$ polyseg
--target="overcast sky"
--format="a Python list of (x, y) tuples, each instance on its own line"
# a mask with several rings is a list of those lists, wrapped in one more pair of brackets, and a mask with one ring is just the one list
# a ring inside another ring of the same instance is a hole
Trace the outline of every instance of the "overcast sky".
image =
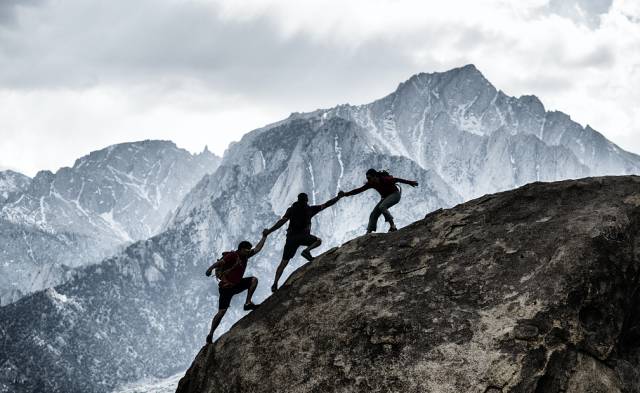
[(472, 63), (498, 88), (510, 95), (536, 94), (549, 110), (561, 110), (583, 125), (590, 125), (623, 148), (640, 154), (640, 0), (449, 0), (445, 1), (403, 0), (188, 0), (0, 0), (0, 169), (11, 168), (32, 176), (40, 169), (56, 170), (93, 150), (115, 143), (146, 139), (168, 139), (193, 152), (202, 150), (205, 144), (219, 155), (244, 133), (287, 116), (292, 113), (334, 106), (341, 103), (364, 104), (391, 92), (414, 73), (441, 71)]

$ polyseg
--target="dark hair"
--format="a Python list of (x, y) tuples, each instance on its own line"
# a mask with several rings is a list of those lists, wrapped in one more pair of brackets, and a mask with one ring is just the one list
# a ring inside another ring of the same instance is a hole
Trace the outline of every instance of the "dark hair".
[(249, 249), (249, 250), (253, 248), (252, 244), (248, 241), (244, 240), (246, 241), (241, 241), (238, 245), (238, 250), (243, 249)]
[(308, 202), (308, 195), (305, 193), (300, 193), (298, 196), (298, 202)]
[(374, 170), (376, 169), (370, 168), (372, 169), (367, 170), (366, 175), (367, 177), (371, 176), (372, 177), (378, 177), (379, 175), (378, 171)]

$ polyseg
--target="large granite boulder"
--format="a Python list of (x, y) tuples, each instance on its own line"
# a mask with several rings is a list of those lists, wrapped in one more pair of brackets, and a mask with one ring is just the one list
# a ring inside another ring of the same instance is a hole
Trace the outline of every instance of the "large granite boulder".
[(213, 344), (203, 347), (178, 387), (178, 392), (492, 392), (640, 392), (640, 293), (638, 289), (640, 266), (640, 177), (629, 176), (596, 178), (552, 183), (533, 183), (510, 192), (488, 195), (447, 210), (438, 211), (395, 233), (366, 235), (331, 250), (294, 272), (278, 291)]

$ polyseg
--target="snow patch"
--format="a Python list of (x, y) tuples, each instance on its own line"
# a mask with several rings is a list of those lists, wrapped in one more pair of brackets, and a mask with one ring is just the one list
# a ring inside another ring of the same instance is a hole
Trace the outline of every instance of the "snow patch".
[(113, 209), (107, 213), (100, 214), (100, 216), (107, 224), (111, 228), (114, 233), (124, 241), (128, 242), (132, 241), (132, 240), (128, 233), (121, 224), (116, 221), (113, 216)]
[(314, 175), (313, 171), (313, 167), (311, 163), (312, 162), (308, 162), (308, 171), (309, 171), (312, 184), (312, 202), (315, 206), (316, 202), (316, 188)]
[(339, 191), (341, 186), (341, 181), (343, 177), (344, 171), (344, 166), (341, 158), (342, 150), (338, 143), (338, 137), (336, 134), (334, 137), (334, 148), (340, 168), (340, 173), (339, 177), (337, 181), (336, 191), (336, 195)]
[(152, 265), (148, 267), (145, 270), (144, 274), (147, 281), (151, 283), (152, 282), (160, 281), (164, 278), (162, 274), (155, 266)]
[(53, 287), (45, 290), (46, 296), (51, 299), (53, 304), (60, 310), (66, 310), (70, 306), (71, 306), (79, 310), (83, 310), (83, 309), (79, 302), (73, 298), (60, 293)]

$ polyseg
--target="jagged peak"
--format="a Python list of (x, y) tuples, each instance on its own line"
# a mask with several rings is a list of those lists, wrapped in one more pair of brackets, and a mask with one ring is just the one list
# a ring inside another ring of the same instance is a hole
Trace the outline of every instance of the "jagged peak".
[(536, 95), (523, 95), (518, 98), (519, 102), (525, 105), (530, 106), (535, 109), (539, 111), (544, 113), (546, 110), (543, 103), (542, 102)]
[(118, 143), (96, 150), (92, 151), (88, 154), (77, 159), (74, 163), (73, 168), (76, 169), (83, 165), (87, 162), (93, 160), (102, 160), (111, 158), (116, 153), (122, 152), (130, 149), (134, 149), (138, 151), (149, 150), (147, 151), (152, 151), (156, 149), (162, 149), (185, 150), (180, 148), (171, 140), (156, 140), (146, 139), (146, 140)]
[(416, 87), (421, 91), (434, 83), (432, 82), (451, 81), (458, 79), (470, 79), (478, 83), (482, 83), (489, 87), (494, 87), (483, 74), (478, 69), (474, 64), (468, 64), (463, 66), (454, 68), (446, 71), (442, 71), (427, 73), (422, 72), (412, 75), (409, 79), (399, 84), (393, 95), (405, 90), (405, 88), (409, 86)]
[(30, 179), (30, 177), (22, 173), (15, 171), (11, 169), (0, 170), (0, 176), (9, 177), (9, 176), (13, 177), (17, 177)]

